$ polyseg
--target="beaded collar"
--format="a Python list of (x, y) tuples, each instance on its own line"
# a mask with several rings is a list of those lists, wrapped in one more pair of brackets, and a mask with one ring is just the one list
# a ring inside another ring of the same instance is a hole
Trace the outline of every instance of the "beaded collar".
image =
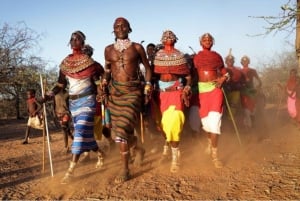
[(186, 59), (184, 56), (184, 54), (179, 51), (175, 49), (173, 52), (169, 53), (167, 53), (163, 50), (158, 51), (156, 54), (154, 62), (154, 65), (161, 66), (174, 66), (181, 65), (186, 63)]
[(131, 43), (130, 39), (126, 39), (122, 40), (123, 39), (117, 39), (117, 40), (114, 44), (114, 48), (120, 52), (122, 52), (122, 51), (127, 49), (127, 48), (131, 46), (132, 42)]
[(60, 65), (60, 69), (65, 72), (70, 73), (76, 73), (80, 71), (85, 69), (94, 63), (94, 60), (87, 55), (83, 54), (76, 58), (75, 58), (70, 55), (65, 58)]

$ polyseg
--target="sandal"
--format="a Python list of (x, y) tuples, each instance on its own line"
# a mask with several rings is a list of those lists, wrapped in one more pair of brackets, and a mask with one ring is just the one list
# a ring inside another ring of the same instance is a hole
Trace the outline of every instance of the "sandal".
[(86, 151), (81, 154), (82, 156), (79, 160), (80, 163), (87, 163), (91, 161), (90, 154), (90, 153)]
[(173, 173), (177, 173), (179, 170), (179, 164), (174, 162), (171, 163), (170, 172)]
[(216, 158), (212, 160), (214, 164), (215, 168), (222, 168), (223, 166), (222, 162), (217, 158)]
[(61, 181), (61, 184), (68, 184), (72, 182), (73, 178), (73, 174), (71, 174), (67, 172)]
[(207, 146), (204, 151), (205, 154), (210, 155), (212, 154), (211, 146)]
[(104, 164), (105, 152), (101, 149), (100, 148), (97, 152), (97, 157), (98, 159), (96, 165), (96, 169), (101, 168), (102, 168)]
[(125, 170), (124, 172), (123, 170), (123, 173), (117, 176), (114, 181), (116, 185), (117, 184), (124, 183), (124, 182), (129, 180), (131, 177), (130, 172), (129, 174), (129, 170)]

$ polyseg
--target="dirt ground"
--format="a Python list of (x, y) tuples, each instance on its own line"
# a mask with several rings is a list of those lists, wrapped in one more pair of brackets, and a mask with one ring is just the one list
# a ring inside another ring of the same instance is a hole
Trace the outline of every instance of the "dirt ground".
[[(26, 120), (0, 120), (0, 137), (1, 143), (0, 156), (0, 200), (134, 200), (251, 200), (300, 200), (300, 130), (290, 121), (285, 108), (279, 110), (275, 107), (266, 108), (264, 115), (259, 115), (256, 120), (261, 123), (256, 125), (256, 129), (251, 131), (245, 131), (238, 125), (241, 145), (230, 121), (224, 119), (223, 130), (219, 143), (219, 155), (225, 167), (221, 169), (214, 168), (210, 158), (204, 152), (206, 140), (203, 134), (192, 135), (186, 128), (182, 135), (181, 152), (181, 168), (178, 174), (169, 173), (170, 162), (162, 163), (158, 162), (162, 152), (163, 140), (160, 136), (149, 131), (145, 131), (145, 141), (143, 145), (146, 150), (145, 159), (142, 167), (136, 168), (131, 164), (130, 168), (133, 178), (122, 184), (114, 184), (114, 177), (118, 172), (120, 163), (118, 150), (112, 148), (105, 160), (105, 166), (99, 170), (95, 170), (96, 158), (95, 154), (91, 153), (91, 161), (87, 163), (79, 163), (75, 170), (75, 179), (71, 184), (65, 185), (59, 183), (68, 167), (68, 163), (71, 156), (62, 152), (63, 148), (63, 136), (60, 130), (50, 126), (50, 133), (51, 137), (50, 148), (51, 158), (49, 154), (47, 142), (43, 143), (42, 131), (34, 130), (28, 145), (22, 145), (26, 124)], [(45, 157), (43, 161), (43, 149)], [(265, 115), (267, 119), (262, 119)]]

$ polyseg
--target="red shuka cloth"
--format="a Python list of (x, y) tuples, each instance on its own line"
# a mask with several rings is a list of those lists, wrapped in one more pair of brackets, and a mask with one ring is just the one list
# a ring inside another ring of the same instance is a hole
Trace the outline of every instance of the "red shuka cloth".
[(224, 63), (222, 58), (217, 52), (213, 51), (202, 50), (204, 51), (199, 51), (198, 54), (195, 55), (193, 60), (194, 62), (195, 67), (199, 70), (197, 71), (219, 71), (222, 75), (226, 73), (227, 72), (224, 66)]

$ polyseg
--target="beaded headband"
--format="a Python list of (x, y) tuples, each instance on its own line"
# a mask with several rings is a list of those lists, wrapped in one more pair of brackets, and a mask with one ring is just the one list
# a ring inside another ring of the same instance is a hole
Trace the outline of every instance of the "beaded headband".
[(82, 34), (84, 33), (80, 31), (76, 31), (72, 33), (72, 35), (76, 35), (80, 37), (82, 40), (83, 41), (85, 41), (86, 38), (84, 34)]

